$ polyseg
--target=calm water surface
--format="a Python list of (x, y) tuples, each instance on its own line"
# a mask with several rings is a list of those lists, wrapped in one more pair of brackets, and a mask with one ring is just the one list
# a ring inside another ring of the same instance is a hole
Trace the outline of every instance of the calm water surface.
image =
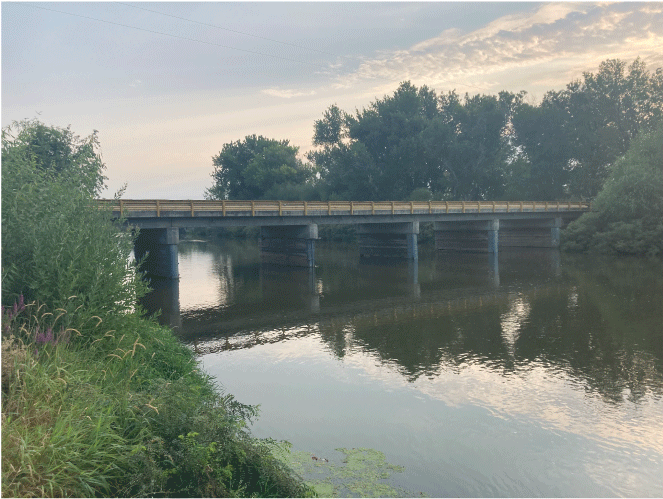
[(491, 255), (436, 252), (421, 248), (419, 264), (361, 262), (355, 245), (317, 244), (315, 270), (285, 270), (261, 266), (257, 243), (180, 243), (180, 287), (161, 286), (151, 298), (151, 306), (164, 309), (163, 320), (177, 327), (182, 340), (197, 352), (204, 368), (241, 402), (260, 405), (260, 417), (251, 429), (256, 436), (289, 440), (295, 449), (331, 457), (337, 448), (369, 447), (384, 452), (388, 462), (406, 467), (391, 480), (409, 495), (458, 496), (663, 496), (663, 263), (628, 259), (571, 258), (549, 250), (528, 250)]

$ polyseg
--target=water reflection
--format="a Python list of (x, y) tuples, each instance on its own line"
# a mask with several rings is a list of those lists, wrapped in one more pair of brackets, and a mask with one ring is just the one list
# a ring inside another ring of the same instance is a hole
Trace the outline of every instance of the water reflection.
[(256, 246), (246, 243), (223, 249), (207, 243), (183, 243), (180, 254), (183, 294), (175, 281), (154, 281), (155, 291), (145, 300), (147, 310), (162, 309), (161, 322), (177, 327), (184, 342), (195, 343), (199, 352), (244, 348), (281, 341), (284, 336), (316, 334), (339, 359), (349, 348), (371, 353), (382, 362), (393, 363), (409, 383), (444, 369), (475, 363), (505, 375), (528, 369), (534, 363), (547, 366), (554, 373), (561, 369), (610, 402), (637, 401), (650, 392), (660, 396), (663, 349), (663, 275), (660, 262), (613, 261), (597, 266), (582, 258), (566, 259), (563, 273), (559, 252), (546, 250), (514, 251), (493, 255), (422, 252), (420, 262), (372, 262), (354, 257), (352, 247), (323, 247), (318, 250), (319, 268), (286, 269), (261, 264)]
[(159, 323), (170, 326), (176, 331), (181, 330), (182, 321), (181, 319), (179, 289), (179, 281), (174, 279), (165, 278), (149, 277), (151, 292), (145, 296), (140, 301), (141, 305), (151, 314), (157, 313)]
[(263, 404), (262, 417), (253, 429), (259, 434), (290, 440), (307, 450), (323, 441), (331, 449), (341, 446), (373, 446), (390, 453), (415, 474), (417, 487), (431, 495), (509, 496), (526, 495), (663, 495), (659, 474), (663, 446), (663, 262), (559, 256), (559, 252), (544, 250), (512, 251), (497, 255), (442, 253), (421, 249), (419, 263), (361, 261), (354, 246), (320, 245), (317, 249), (318, 268), (290, 270), (261, 266), (256, 244), (237, 243), (219, 247), (211, 244), (187, 243), (180, 245), (180, 290), (160, 287), (152, 298), (153, 306), (171, 311), (161, 319), (180, 326), (180, 338), (198, 352), (207, 371), (221, 380), (242, 402)]

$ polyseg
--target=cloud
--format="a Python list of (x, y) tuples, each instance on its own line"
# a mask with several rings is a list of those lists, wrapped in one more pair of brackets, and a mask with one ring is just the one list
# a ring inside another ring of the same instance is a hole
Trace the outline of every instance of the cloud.
[[(470, 91), (496, 92), (503, 89), (515, 91), (520, 89), (544, 91), (552, 88), (531, 88), (535, 81), (544, 81), (558, 88), (569, 82), (568, 71), (559, 71), (559, 61), (578, 69), (578, 73), (597, 67), (599, 62), (609, 58), (621, 58), (630, 61), (639, 56), (647, 63), (656, 67), (663, 65), (663, 4), (636, 4), (554, 3), (543, 5), (531, 12), (504, 16), (475, 31), (464, 33), (457, 29), (445, 30), (438, 36), (418, 43), (406, 50), (394, 51), (364, 62), (353, 75), (344, 77), (343, 85), (351, 85), (363, 80), (379, 79), (393, 83), (409, 79), (416, 83), (447, 89), (460, 87)], [(487, 80), (496, 82), (485, 87)]]
[(289, 89), (283, 90), (275, 88), (261, 90), (261, 93), (271, 96), (275, 97), (288, 99), (296, 97), (307, 97), (315, 95), (317, 93), (313, 90), (309, 91), (300, 91)]

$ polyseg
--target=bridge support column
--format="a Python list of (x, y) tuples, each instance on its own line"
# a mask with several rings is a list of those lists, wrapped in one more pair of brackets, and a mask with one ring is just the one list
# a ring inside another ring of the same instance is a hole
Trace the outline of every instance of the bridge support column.
[(419, 222), (400, 222), (396, 223), (371, 223), (359, 224), (357, 227), (357, 232), (361, 257), (398, 258), (412, 260), (418, 260), (417, 236), (419, 232)]
[(498, 218), (493, 220), (453, 222), (434, 222), (435, 242), (435, 249), (440, 250), (472, 251), (477, 252), (497, 253), (498, 249), (500, 222)]
[(142, 266), (141, 269), (151, 276), (175, 279), (179, 278), (178, 263), (178, 254), (179, 232), (179, 228), (164, 228), (160, 229), (141, 229), (138, 237), (134, 244), (134, 251), (136, 259), (139, 260), (147, 253), (147, 257)]
[(536, 220), (502, 220), (500, 239), (499, 243), (501, 247), (522, 247), (545, 248), (558, 248), (560, 243), (560, 231), (562, 224), (561, 216), (556, 218)]
[(272, 226), (262, 226), (260, 247), (262, 263), (296, 267), (315, 267), (315, 241), (318, 237), (318, 227), (315, 223), (306, 225)]

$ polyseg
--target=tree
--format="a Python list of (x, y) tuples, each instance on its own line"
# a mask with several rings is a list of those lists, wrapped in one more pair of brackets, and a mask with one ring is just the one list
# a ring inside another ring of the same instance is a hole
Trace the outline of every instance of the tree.
[(340, 110), (335, 103), (326, 110), (321, 120), (316, 120), (314, 124), (314, 134), (313, 143), (317, 146), (332, 147), (341, 143), (341, 140), (347, 136), (347, 129), (346, 125), (347, 119), (347, 115), (344, 111)]
[(595, 251), (654, 255), (663, 253), (663, 125), (653, 132), (643, 132), (635, 138), (626, 154), (610, 167), (608, 178), (593, 203), (594, 211), (586, 214), (568, 226), (563, 233), (563, 248), (570, 251)]
[(581, 197), (593, 197), (597, 194), (606, 178), (611, 164), (628, 150), (630, 143), (640, 131), (652, 130), (660, 122), (663, 111), (663, 94), (655, 75), (650, 74), (640, 59), (636, 59), (627, 69), (626, 62), (618, 60), (607, 60), (601, 63), (596, 74), (584, 72), (582, 83), (575, 82), (567, 86), (567, 96), (569, 119), (568, 131), (576, 162), (571, 169), (571, 192)]
[(70, 127), (64, 128), (46, 125), (34, 119), (17, 122), (3, 131), (3, 146), (18, 148), (30, 157), (25, 160), (33, 160), (38, 168), (52, 175), (76, 178), (80, 183), (80, 187), (90, 194), (97, 195), (101, 192), (106, 178), (103, 174), (104, 167), (99, 150), (99, 142), (96, 129), (90, 136), (81, 139), (71, 131)]
[(290, 146), (288, 140), (279, 141), (261, 136), (251, 135), (242, 140), (225, 144), (217, 156), (213, 156), (214, 171), (212, 175), (215, 185), (206, 191), (206, 197), (213, 199), (266, 199), (270, 194), (283, 189), (286, 185), (301, 185), (311, 179), (312, 171), (297, 158), (298, 147)]
[(413, 190), (431, 185), (421, 134), (438, 114), (437, 98), (434, 91), (425, 86), (418, 88), (407, 81), (400, 84), (392, 96), (387, 96), (374, 102), (367, 108), (348, 119), (349, 137), (355, 141), (361, 142), (372, 159), (375, 166), (375, 175), (372, 180), (376, 188), (379, 199), (406, 199)]
[[(102, 187), (101, 164), (92, 146), (97, 144), (95, 140), (81, 141), (69, 131), (32, 121), (20, 123), (18, 136), (14, 136), (12, 128), (3, 129), (2, 138), (2, 236), (1, 240), (2, 278), (2, 301), (6, 304), (21, 294), (25, 295), (26, 301), (37, 300), (51, 308), (64, 307), (71, 297), (76, 297), (76, 301), (97, 312), (125, 312), (135, 309), (135, 301), (146, 289), (129, 258), (133, 245), (131, 234), (118, 228), (111, 220), (111, 211), (99, 209), (94, 199), (95, 191)], [(45, 158), (55, 158), (49, 164)]]
[(521, 149), (520, 161), (524, 169), (521, 179), (512, 179), (510, 184), (523, 182), (522, 196), (534, 200), (556, 200), (565, 198), (569, 180), (569, 163), (572, 158), (568, 135), (566, 130), (567, 114), (564, 104), (559, 102), (559, 93), (549, 92), (538, 107), (522, 102), (516, 108), (512, 120), (516, 137), (515, 141)]
[(440, 97), (440, 123), (435, 125), (442, 134), (428, 138), (427, 143), (432, 144), (436, 151), (430, 155), (430, 160), (437, 162), (442, 175), (434, 179), (450, 199), (470, 200), (499, 199), (505, 191), (504, 176), (508, 151), (506, 138), (513, 107), (521, 97), (507, 92), (502, 92), (499, 97), (483, 95), (470, 96), (466, 94), (462, 101), (454, 91)]
[(310, 153), (309, 157), (317, 167), (322, 185), (328, 196), (346, 199), (382, 200), (387, 199), (411, 199), (414, 192), (418, 198), (424, 195), (440, 199), (481, 199), (501, 197), (505, 190), (505, 171), (509, 140), (507, 134), (513, 109), (522, 99), (522, 94), (501, 93), (499, 97), (489, 96), (466, 96), (463, 101), (453, 92), (438, 98), (435, 92), (425, 86), (418, 88), (409, 82), (402, 82), (394, 94), (372, 102), (369, 107), (350, 115), (343, 113), (334, 104), (325, 113), (323, 119), (316, 121), (314, 141), (321, 149)]

